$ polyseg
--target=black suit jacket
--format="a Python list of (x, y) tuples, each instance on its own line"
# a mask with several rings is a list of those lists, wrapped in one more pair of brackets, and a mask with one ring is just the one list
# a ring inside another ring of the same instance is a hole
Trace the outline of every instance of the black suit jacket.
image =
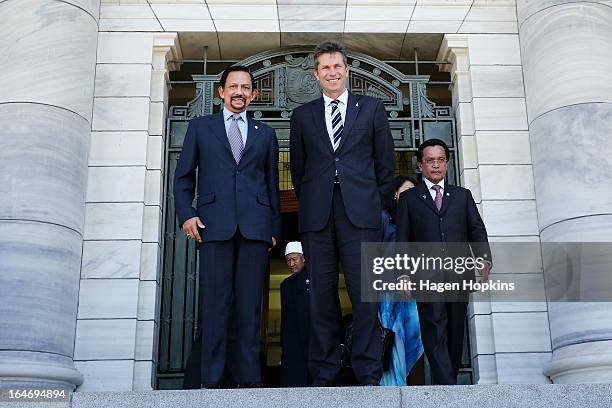
[(318, 231), (324, 228), (330, 216), (334, 185), (334, 177), (337, 170), (345, 208), (350, 222), (360, 228), (381, 228), (381, 205), (391, 198), (391, 185), (395, 164), (393, 143), (383, 103), (379, 99), (349, 93), (343, 135), (338, 149), (334, 152), (325, 124), (324, 101), (322, 97), (296, 108), (293, 112), (291, 120), (290, 144), (292, 181), (299, 201), (299, 224), (300, 232)]
[[(470, 190), (445, 183), (441, 210), (438, 211), (424, 181), (416, 187), (401, 193), (397, 209), (397, 242), (410, 242), (414, 243), (427, 242), (452, 243), (453, 253), (448, 255), (461, 256), (471, 256), (470, 246), (475, 257), (481, 257), (487, 260), (491, 261), (490, 251), (486, 229), (475, 203)], [(465, 278), (473, 279), (474, 271), (472, 270)]]
[[(248, 132), (247, 141), (239, 165), (235, 162), (227, 136), (222, 112), (213, 115), (195, 118), (190, 122), (174, 175), (174, 204), (180, 225), (197, 214), (206, 227), (200, 231), (203, 242), (232, 239), (237, 227), (245, 238), (264, 241), (271, 243), (271, 237), (280, 237), (281, 231), (278, 174), (278, 144), (274, 130), (266, 125), (248, 118)], [(196, 209), (192, 206), (196, 184), (198, 193)]]

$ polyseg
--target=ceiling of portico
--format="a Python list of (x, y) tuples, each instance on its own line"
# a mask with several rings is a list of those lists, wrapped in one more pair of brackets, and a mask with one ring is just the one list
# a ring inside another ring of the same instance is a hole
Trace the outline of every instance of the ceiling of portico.
[(517, 33), (516, 0), (101, 0), (100, 31), (167, 31), (179, 33), (184, 59), (202, 59), (204, 46), (208, 46), (208, 59), (241, 59), (261, 51), (292, 45), (313, 45), (323, 40), (334, 39), (344, 42), (350, 51), (362, 52), (385, 60), (414, 59), (414, 47), (418, 49), (420, 59), (431, 60), (435, 58), (444, 33)]
[(313, 46), (321, 41), (330, 40), (341, 41), (349, 51), (367, 54), (382, 60), (412, 60), (414, 56), (414, 49), (417, 48), (419, 60), (435, 60), (442, 38), (442, 34), (399, 34), (377, 33), (352, 33), (348, 34), (334, 33), (273, 33), (224, 33), (180, 32), (179, 37), (184, 59), (202, 59), (204, 54), (204, 47), (207, 46), (207, 58), (214, 59), (239, 60), (260, 52), (281, 47), (304, 45)]

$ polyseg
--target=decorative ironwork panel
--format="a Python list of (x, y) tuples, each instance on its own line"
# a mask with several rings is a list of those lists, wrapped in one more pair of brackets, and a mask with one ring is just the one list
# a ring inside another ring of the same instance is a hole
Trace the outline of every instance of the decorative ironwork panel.
[(251, 105), (256, 106), (274, 106), (276, 101), (275, 84), (275, 77), (276, 71), (271, 71), (266, 73), (255, 78), (255, 87), (257, 90), (257, 96), (251, 103)]
[[(191, 351), (194, 336), (197, 331), (197, 310), (198, 306), (197, 279), (197, 261), (195, 245), (189, 241), (181, 229), (176, 218), (176, 213), (171, 187), (166, 193), (165, 208), (165, 239), (161, 288), (162, 293), (160, 305), (158, 362), (158, 388), (180, 388), (182, 384), (182, 376), (187, 359)], [(169, 154), (167, 166), (169, 180), (173, 180), (175, 169), (179, 154), (175, 152)]]
[(314, 74), (314, 60), (312, 55), (305, 56), (296, 58), (291, 55), (287, 55), (284, 59), (286, 60), (285, 69), (285, 76), (286, 80), (285, 87), (285, 103), (284, 107), (292, 109), (302, 104), (321, 96), (321, 91), (317, 80)]
[[(405, 150), (415, 149), (425, 136), (423, 130), (423, 121), (432, 120), (437, 122), (446, 121), (452, 124), (442, 127), (450, 132), (444, 134), (443, 140), (454, 140), (455, 136), (451, 106), (438, 106), (427, 97), (427, 86), (429, 75), (406, 75), (386, 63), (363, 54), (350, 53), (348, 57), (349, 71), (348, 86), (353, 93), (371, 96), (382, 100), (387, 111), (394, 138), (396, 149)], [(242, 60), (239, 64), (248, 66), (253, 74), (258, 94), (248, 108), (255, 118), (269, 123), (289, 121), (292, 109), (302, 104), (321, 96), (321, 91), (314, 74), (314, 56), (310, 49), (298, 47), (267, 52)], [(214, 75), (193, 75), (197, 91), (196, 97), (187, 106), (189, 119), (195, 116), (210, 114), (222, 108), (222, 101), (215, 92), (222, 73)], [(288, 149), (287, 140), (280, 136), (279, 140), (281, 149)], [(170, 113), (170, 119), (185, 116), (179, 111)]]

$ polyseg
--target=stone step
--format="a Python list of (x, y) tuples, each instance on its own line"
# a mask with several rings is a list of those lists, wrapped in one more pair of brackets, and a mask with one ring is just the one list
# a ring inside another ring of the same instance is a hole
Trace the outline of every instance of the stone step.
[(47, 408), (204, 408), (336, 408), (340, 407), (361, 408), (441, 408), (446, 407), (469, 408), (530, 408), (534, 407), (573, 408), (583, 407), (594, 408), (612, 408), (612, 384), (553, 385), (516, 384), (511, 385), (439, 386), (389, 387), (298, 388), (243, 389), (227, 390), (151, 391), (133, 392), (86, 392), (73, 394), (70, 400), (59, 403), (0, 402), (0, 408)]

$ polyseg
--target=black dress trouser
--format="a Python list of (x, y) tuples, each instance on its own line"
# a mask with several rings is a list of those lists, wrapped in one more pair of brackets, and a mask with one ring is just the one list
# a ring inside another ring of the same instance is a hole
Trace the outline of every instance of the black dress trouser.
[(417, 302), (418, 307), (421, 335), (425, 353), (431, 368), (433, 385), (452, 385), (456, 384), (462, 356), (465, 320), (467, 311), (467, 302)]
[(378, 321), (378, 308), (376, 302), (361, 302), (361, 242), (378, 242), (380, 238), (380, 228), (367, 229), (354, 226), (347, 217), (339, 184), (335, 184), (332, 207), (329, 220), (324, 229), (314, 232), (304, 232), (302, 236), (306, 260), (305, 265), (310, 276), (310, 312), (311, 320), (309, 350), (309, 364), (314, 386), (324, 386), (337, 385), (339, 381), (341, 356), (341, 347), (340, 304), (338, 294), (338, 260), (340, 260), (352, 306), (353, 322), (353, 339), (351, 360), (354, 373), (360, 385), (374, 384), (378, 385), (382, 376), (380, 331)]
[[(268, 242), (245, 239), (238, 229), (233, 238), (225, 241), (204, 242), (200, 246), (200, 296), (200, 314), (199, 319), (202, 329), (201, 383), (206, 385), (213, 384), (221, 384), (226, 366), (231, 366), (233, 380), (239, 384), (261, 382), (260, 354), (260, 327), (262, 292), (268, 261)], [(238, 364), (228, 364), (227, 354), (230, 323), (235, 330), (235, 342), (231, 358)]]

